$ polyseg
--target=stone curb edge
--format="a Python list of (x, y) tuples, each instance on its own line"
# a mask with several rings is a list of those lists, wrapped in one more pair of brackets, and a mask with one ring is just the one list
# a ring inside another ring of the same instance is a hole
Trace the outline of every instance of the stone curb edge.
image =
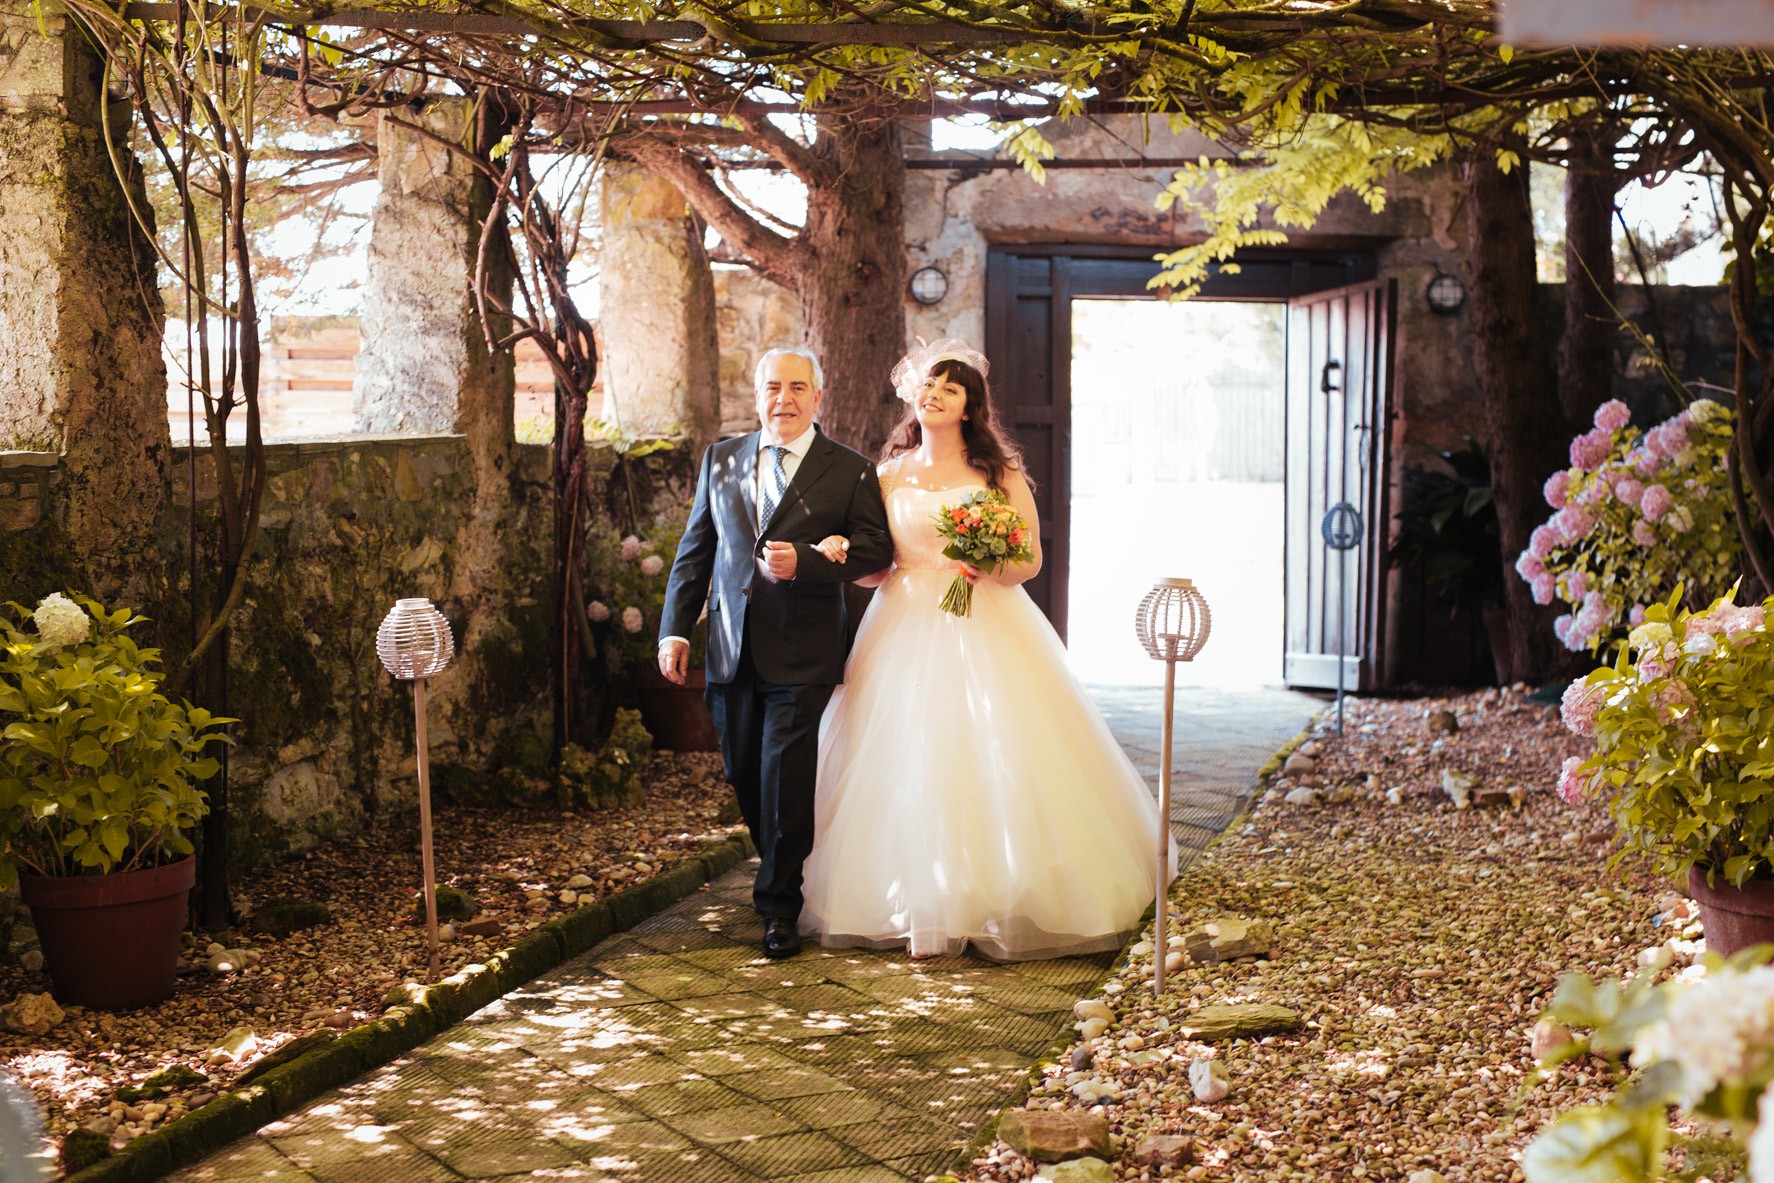
[[(1044, 1078), (1043, 1065), (1057, 1061), (1073, 1041), (1073, 1032), (1068, 1026), (1043, 1052), (1039, 1053), (1025, 1077), (999, 1110), (952, 1159), (939, 1178), (957, 1178), (996, 1142), (998, 1127), (1005, 1113), (1022, 1105)], [(1318, 712), (1295, 735), (1285, 742), (1260, 767), (1257, 777), (1258, 789), (1279, 770), (1288, 756), (1309, 739), (1324, 712)], [(1092, 985), (1092, 994), (1100, 992), (1100, 987), (1122, 970), (1130, 959), (1132, 946), (1142, 939), (1143, 931), (1152, 924), (1155, 914), (1155, 904), (1148, 908), (1108, 969)], [(1252, 792), (1215, 838), (1178, 869), (1178, 878), (1192, 865), (1206, 855), (1235, 827), (1246, 818), (1259, 794)]]
[(756, 853), (750, 837), (743, 832), (712, 843), (647, 880), (536, 927), (515, 944), (416, 993), (413, 1003), (389, 1008), (379, 1018), (352, 1029), (212, 1101), (175, 1122), (137, 1138), (115, 1154), (64, 1178), (63, 1183), (147, 1183), (175, 1171), (295, 1110), (317, 1096), (392, 1061), (490, 1003), (616, 934), (634, 928)]

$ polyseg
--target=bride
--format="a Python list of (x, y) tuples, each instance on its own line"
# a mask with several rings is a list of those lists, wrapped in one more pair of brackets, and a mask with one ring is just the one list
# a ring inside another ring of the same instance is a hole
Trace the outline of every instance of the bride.
[[(894, 369), (894, 382), (909, 410), (885, 449), (879, 472), (895, 550), (893, 567), (860, 583), (879, 588), (861, 623), (844, 677), (822, 720), (814, 848), (806, 864), (801, 931), (833, 946), (906, 947), (917, 958), (973, 949), (998, 959), (1033, 959), (1118, 948), (1153, 898), (1153, 860), (1160, 824), (1153, 796), (1066, 665), (1063, 643), (1020, 584), (1037, 574), (1042, 560), (1037, 532), (1033, 561), (986, 573), (945, 558), (933, 515), (985, 487), (1000, 489), (1032, 529), (1037, 513), (1019, 457), (995, 427), (983, 355), (950, 339), (913, 352)], [(959, 568), (976, 584), (971, 616), (951, 616), (938, 606)], [(820, 544), (829, 557), (842, 562), (843, 538)]]

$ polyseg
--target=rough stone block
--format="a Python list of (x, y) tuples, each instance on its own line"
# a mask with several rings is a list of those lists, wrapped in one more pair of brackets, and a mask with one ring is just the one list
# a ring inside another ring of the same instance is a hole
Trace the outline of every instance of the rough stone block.
[(1102, 1157), (1110, 1155), (1110, 1131), (1106, 1119), (1092, 1114), (1061, 1110), (1023, 1110), (1006, 1113), (998, 1126), (998, 1137), (1020, 1154), (1037, 1162), (1050, 1163), (1092, 1155)]
[(1183, 1017), (1175, 1029), (1184, 1037), (1204, 1042), (1253, 1037), (1297, 1030), (1303, 1022), (1298, 1012), (1279, 1005), (1267, 1003), (1211, 1004)]

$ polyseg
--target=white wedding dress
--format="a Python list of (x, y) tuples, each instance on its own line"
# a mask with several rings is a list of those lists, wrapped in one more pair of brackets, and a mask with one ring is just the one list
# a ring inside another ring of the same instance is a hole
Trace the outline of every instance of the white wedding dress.
[(814, 849), (806, 863), (801, 931), (830, 946), (907, 947), (916, 955), (955, 953), (967, 946), (997, 959), (1035, 959), (1117, 948), (1153, 900), (1160, 821), (1153, 796), (1068, 668), (1062, 642), (1023, 588), (978, 581), (969, 618), (945, 614), (938, 605), (958, 566), (944, 557), (932, 516), (983, 485), (935, 491), (894, 484), (882, 474), (896, 561), (862, 620), (845, 676), (822, 719)]

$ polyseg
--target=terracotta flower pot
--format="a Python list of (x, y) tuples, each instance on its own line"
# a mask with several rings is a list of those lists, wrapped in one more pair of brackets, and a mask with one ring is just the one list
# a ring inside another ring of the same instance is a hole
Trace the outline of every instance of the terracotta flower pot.
[(1727, 957), (1749, 946), (1761, 943), (1774, 943), (1774, 881), (1752, 880), (1739, 887), (1733, 886), (1721, 875), (1708, 887), (1706, 871), (1696, 865), (1689, 872), (1689, 894), (1697, 901), (1708, 950)]
[(187, 857), (167, 866), (109, 874), (62, 877), (19, 876), (22, 900), (30, 909), (57, 1000), (91, 1008), (116, 1011), (151, 1005), (170, 997), (175, 979), (180, 937), (186, 922), (188, 893), (196, 881), (196, 859)]
[(653, 736), (655, 748), (672, 751), (719, 751), (719, 738), (704, 700), (706, 671), (699, 668), (689, 670), (686, 685), (679, 686), (669, 681), (654, 668), (643, 666), (639, 670), (638, 685), (639, 705), (644, 723)]

